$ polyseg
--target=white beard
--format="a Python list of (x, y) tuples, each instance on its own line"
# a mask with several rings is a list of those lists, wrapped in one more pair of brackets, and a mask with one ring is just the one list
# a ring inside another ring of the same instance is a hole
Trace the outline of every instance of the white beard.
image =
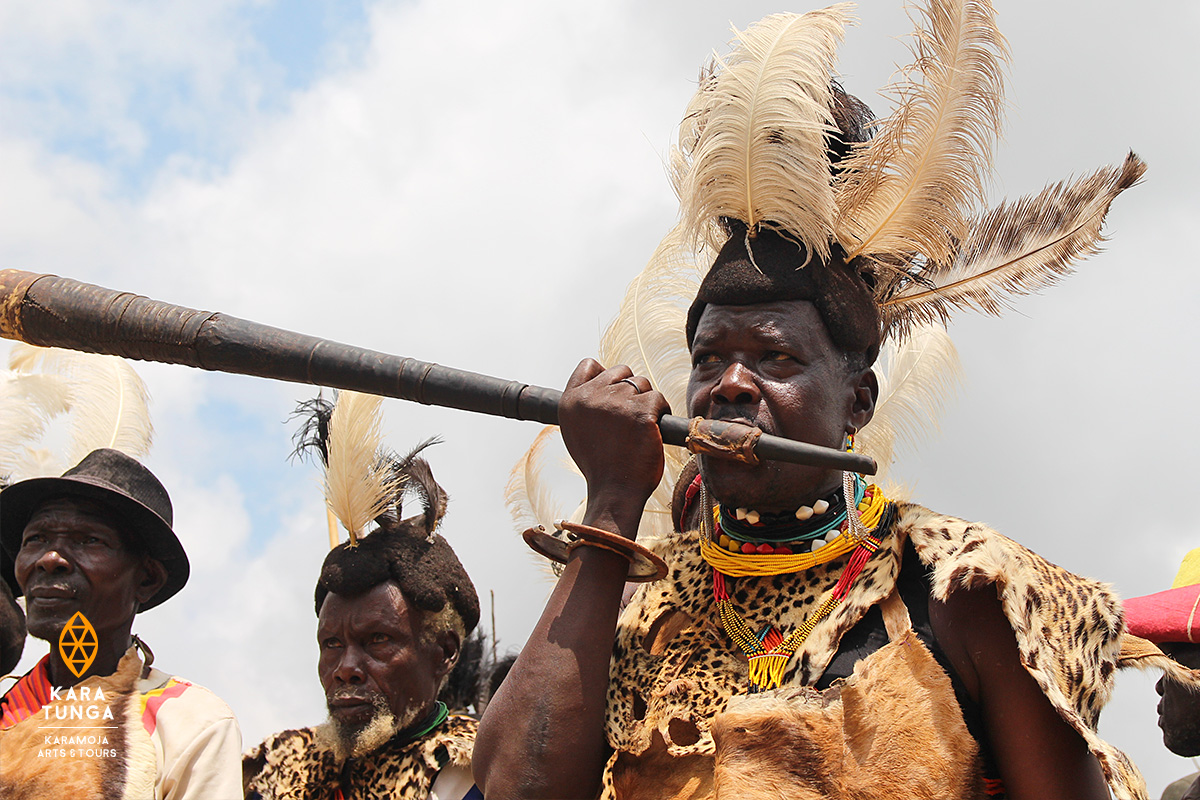
[(374, 703), (374, 713), (365, 726), (349, 726), (330, 715), (325, 723), (317, 727), (316, 731), (319, 741), (333, 751), (337, 760), (341, 762), (349, 758), (360, 758), (378, 749), (388, 742), (396, 733), (414, 723), (418, 709), (407, 709), (401, 718), (393, 714), (383, 698), (379, 697)]

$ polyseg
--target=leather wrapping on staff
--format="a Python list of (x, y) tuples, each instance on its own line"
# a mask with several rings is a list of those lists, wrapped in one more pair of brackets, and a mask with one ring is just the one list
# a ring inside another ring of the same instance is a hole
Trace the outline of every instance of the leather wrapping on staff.
[(740, 424), (709, 420), (702, 417), (695, 417), (690, 421), (686, 446), (689, 451), (696, 454), (715, 455), (736, 460), (751, 465), (759, 464), (759, 460), (755, 453), (755, 447), (762, 434), (761, 430)]

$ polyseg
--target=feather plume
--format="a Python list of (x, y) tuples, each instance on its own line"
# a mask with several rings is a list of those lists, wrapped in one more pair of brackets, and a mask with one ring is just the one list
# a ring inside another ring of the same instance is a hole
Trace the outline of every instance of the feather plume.
[(882, 304), (885, 318), (900, 336), (909, 324), (946, 320), (955, 308), (971, 308), (993, 314), (1001, 314), (1010, 296), (1033, 293), (1051, 285), (1071, 272), (1073, 263), (1098, 252), (1104, 240), (1101, 229), (1110, 204), (1120, 192), (1136, 183), (1147, 167), (1136, 154), (1130, 153), (1120, 167), (1106, 167), (1073, 183), (1061, 182), (1048, 187), (1037, 195), (1002, 204), (971, 225), (969, 234), (948, 266), (929, 265), (922, 280), (911, 282)]
[(389, 460), (382, 457), (381, 407), (383, 398), (351, 391), (340, 391), (329, 422), (328, 455), (325, 485), (327, 505), (349, 533), (351, 543), (356, 544), (359, 536), (367, 525), (386, 510), (403, 487), (392, 468)]
[(734, 30), (733, 50), (725, 59), (715, 56), (715, 67), (702, 76), (702, 83), (686, 111), (677, 152), (672, 157), (674, 176), (687, 238), (719, 249), (725, 237), (718, 221), (723, 217), (746, 221), (752, 236), (761, 224), (777, 228), (807, 244), (816, 255), (827, 256), (835, 211), (826, 139), (834, 131), (829, 84), (836, 54), (853, 5), (844, 3), (802, 15), (779, 14), (766, 17), (743, 32)]
[(397, 522), (402, 520), (402, 504), (404, 495), (412, 493), (417, 496), (422, 505), (423, 527), (427, 537), (432, 537), (448, 506), (448, 494), (435, 480), (428, 462), (423, 458), (418, 457), (426, 448), (443, 442), (440, 437), (433, 436), (420, 443), (402, 457), (389, 456), (393, 474), (396, 484), (403, 487), (403, 491), (395, 496), (393, 509), (390, 513)]
[[(662, 392), (673, 409), (686, 408), (686, 390), (691, 364), (684, 331), (687, 311), (713, 253), (706, 247), (697, 253), (685, 245), (685, 227), (678, 225), (664, 237), (641, 273), (629, 285), (617, 315), (602, 337), (597, 358), (606, 365), (625, 364), (636, 374), (647, 377), (654, 388)], [(547, 449), (558, 428), (545, 427), (513, 469), (505, 492), (506, 503), (519, 531), (539, 524), (549, 528), (553, 522), (566, 516), (551, 490)], [(663, 535), (671, 531), (670, 506), (675, 481), (689, 455), (683, 448), (666, 447), (664, 477), (646, 505), (639, 536)], [(577, 517), (585, 505), (579, 504), (571, 518)], [(567, 469), (575, 470), (568, 457), (563, 463)]]
[[(709, 248), (701, 246), (699, 254), (686, 245), (686, 232), (681, 223), (668, 233), (660, 243), (642, 272), (630, 283), (616, 317), (602, 337), (599, 350), (599, 361), (607, 365), (626, 364), (635, 374), (647, 377), (655, 389), (663, 393), (672, 409), (686, 409), (686, 391), (691, 369), (691, 360), (685, 337), (686, 315), (713, 254)], [(682, 448), (667, 446), (664, 453), (666, 462), (663, 477), (647, 504), (639, 535), (663, 535), (671, 532), (670, 507), (675, 481), (691, 454)]]
[(39, 447), (52, 420), (70, 409), (69, 385), (59, 376), (14, 372), (0, 373), (0, 441), (0, 477), (12, 481), (58, 474), (64, 470), (47, 449)]
[(635, 374), (647, 377), (654, 388), (663, 393), (673, 409), (684, 409), (691, 364), (685, 334), (687, 310), (695, 296), (712, 253), (706, 247), (699, 255), (684, 245), (685, 230), (679, 224), (661, 241), (646, 266), (628, 286), (616, 317), (602, 336), (598, 355), (600, 362), (607, 365), (626, 364)]
[(546, 426), (538, 434), (531, 445), (514, 466), (505, 489), (505, 503), (519, 531), (540, 525), (548, 529), (553, 527), (553, 522), (565, 517), (548, 483), (542, 479), (546, 447), (558, 431), (557, 426)]
[(314, 399), (300, 402), (288, 419), (301, 419), (300, 427), (293, 436), (294, 449), (288, 458), (311, 458), (315, 454), (322, 466), (328, 466), (328, 444), (330, 419), (333, 413), (334, 403), (319, 395)]
[(907, 259), (919, 254), (930, 260), (944, 260), (965, 232), (967, 214), (982, 202), (991, 167), (992, 147), (1002, 125), (1003, 71), (1008, 49), (996, 26), (989, 0), (934, 0), (916, 21), (912, 49), (915, 60), (889, 92), (901, 102), (896, 111), (880, 125), (880, 133), (868, 144), (857, 148), (841, 164), (842, 172), (834, 188), (837, 196), (836, 237), (851, 258), (860, 255)]
[(120, 357), (77, 352), (55, 348), (43, 348), (17, 343), (10, 353), (10, 368), (21, 373), (40, 373), (59, 376), (68, 389), (70, 442), (63, 454), (66, 466), (74, 465), (96, 448), (114, 448), (138, 459), (148, 453), (154, 435), (149, 414), (149, 398), (145, 385), (129, 363)]
[(960, 380), (961, 366), (956, 349), (947, 331), (941, 325), (924, 325), (916, 328), (902, 343), (890, 338), (885, 344), (875, 367), (879, 380), (880, 391), (873, 418), (855, 437), (855, 449), (874, 458), (880, 468), (874, 482), (882, 483), (894, 460), (894, 451), (898, 441), (911, 446), (920, 438), (937, 429), (937, 417)]

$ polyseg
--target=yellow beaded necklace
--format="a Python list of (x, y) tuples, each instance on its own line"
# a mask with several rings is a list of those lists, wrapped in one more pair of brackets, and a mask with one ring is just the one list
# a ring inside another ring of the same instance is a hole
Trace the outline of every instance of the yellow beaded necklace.
[[(857, 508), (848, 508), (845, 530), (831, 543), (815, 553), (792, 555), (735, 554), (717, 544), (719, 520), (716, 507), (709, 503), (707, 493), (701, 487), (701, 500), (712, 512), (703, 514), (704, 524), (701, 539), (701, 554), (713, 569), (714, 598), (723, 628), (748, 658), (751, 691), (776, 688), (781, 685), (790, 659), (820, 621), (842, 602), (852, 584), (889, 530), (895, 507), (876, 486), (871, 485)], [(726, 576), (769, 576), (797, 572), (819, 564), (827, 563), (850, 551), (854, 551), (837, 583), (822, 603), (799, 628), (786, 637), (773, 624), (757, 635), (733, 606), (726, 583)], [(844, 480), (847, 497), (853, 497), (852, 477), (846, 473)]]

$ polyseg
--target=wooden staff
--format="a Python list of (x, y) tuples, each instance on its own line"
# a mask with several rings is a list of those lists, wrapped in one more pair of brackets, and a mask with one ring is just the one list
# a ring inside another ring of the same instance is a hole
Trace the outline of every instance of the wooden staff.
[[(0, 270), (0, 336), (36, 345), (63, 348), (344, 389), (499, 416), (557, 425), (560, 391), (502, 379), (346, 345), (216, 313), (194, 310), (61, 277), (14, 270)], [(760, 458), (874, 475), (877, 466), (869, 457), (763, 434), (758, 429), (739, 424), (666, 415), (659, 422), (664, 442), (691, 450), (755, 463)]]

